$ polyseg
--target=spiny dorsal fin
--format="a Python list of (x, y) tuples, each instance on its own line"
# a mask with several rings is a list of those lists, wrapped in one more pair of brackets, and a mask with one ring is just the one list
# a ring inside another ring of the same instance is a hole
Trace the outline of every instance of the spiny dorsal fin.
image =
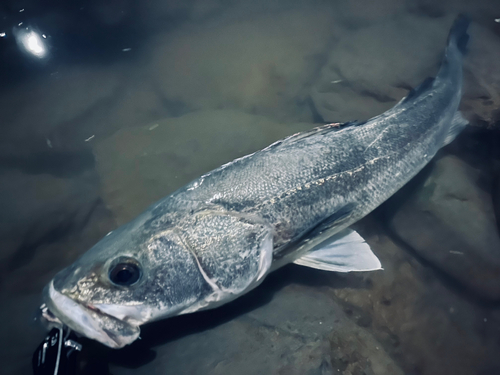
[(352, 121), (344, 123), (333, 123), (327, 124), (302, 132), (294, 134), (283, 139), (275, 142), (261, 151), (267, 150), (283, 145), (288, 144), (292, 144), (298, 141), (311, 136), (324, 134), (327, 133), (342, 130), (346, 128), (358, 126), (362, 125), (366, 123), (366, 121)]

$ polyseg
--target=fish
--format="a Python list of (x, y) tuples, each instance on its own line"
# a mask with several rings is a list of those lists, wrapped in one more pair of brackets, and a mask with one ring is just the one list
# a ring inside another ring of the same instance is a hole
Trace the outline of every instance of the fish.
[(43, 290), (43, 308), (45, 321), (52, 325), (61, 324), (81, 335), (118, 350), (139, 338), (141, 326), (152, 321), (219, 307), (258, 287), (268, 274), (289, 263), (334, 272), (368, 271), (381, 270), (381, 263), (366, 241), (349, 227), (379, 206), (417, 174), (436, 154), (438, 150), (452, 141), (468, 123), (458, 110), (462, 94), (462, 66), (468, 40), (467, 30), (470, 20), (465, 16), (459, 16), (452, 25), (440, 68), (435, 78), (428, 78), (391, 109), (364, 122), (325, 125), (284, 138), (257, 152), (234, 160), (202, 176), (152, 205), (132, 221), (109, 233), (71, 265), (58, 273)]

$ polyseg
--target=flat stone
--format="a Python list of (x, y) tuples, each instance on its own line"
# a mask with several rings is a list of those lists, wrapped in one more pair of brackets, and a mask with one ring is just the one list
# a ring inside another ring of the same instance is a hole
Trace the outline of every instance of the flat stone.
[[(181, 373), (198, 374), (272, 374), (309, 375), (349, 374), (398, 375), (403, 373), (400, 369), (370, 334), (350, 320), (338, 305), (322, 291), (299, 285), (288, 285), (275, 294), (270, 302), (237, 316), (230, 320), (211, 328), (177, 338), (159, 346), (155, 346), (156, 358), (138, 369), (134, 370), (123, 368), (118, 360), (111, 367), (112, 372), (119, 375), (136, 373), (151, 374), (177, 374)], [(220, 310), (218, 314), (223, 314), (230, 309), (235, 309), (234, 305)], [(143, 339), (146, 346), (151, 338), (145, 335)], [(213, 314), (209, 314), (198, 315), (199, 320)], [(197, 319), (194, 314), (186, 319)]]
[[(392, 206), (390, 202), (386, 207), (391, 211), (389, 224), (394, 233), (425, 259), (457, 281), (478, 296), (492, 300), (500, 300), (500, 240), (490, 191), (485, 191), (478, 186), (480, 172), (454, 156), (445, 156), (435, 162), (428, 177), (407, 197)], [(400, 198), (409, 191), (404, 189), (398, 193)]]
[(168, 33), (152, 40), (150, 62), (148, 69), (150, 75), (167, 100), (179, 100), (192, 110), (229, 108), (236, 108), (252, 113), (263, 114), (290, 121), (311, 121), (311, 114), (307, 99), (310, 83), (323, 61), (321, 56), (337, 29), (333, 8), (328, 6), (300, 7), (258, 14), (249, 17), (243, 12), (249, 8), (245, 6), (234, 10), (235, 17), (214, 17), (212, 21), (197, 24), (189, 24), (189, 28), (182, 28), (173, 35)]
[(452, 283), (444, 283), (441, 275), (415, 258), (414, 254), (404, 249), (399, 241), (395, 243), (384, 229), (379, 216), (375, 214), (369, 216), (356, 224), (355, 228), (366, 240), (382, 263), (383, 270), (375, 272), (343, 274), (337, 274), (329, 289), (343, 307), (348, 317), (364, 327), (401, 367), (405, 374), (433, 375), (438, 374), (446, 375), (489, 374), (491, 370), (500, 368), (500, 359), (496, 354), (500, 348), (500, 344), (497, 339), (500, 332), (498, 308), (477, 304), (477, 300), (469, 298)]
[(446, 43), (446, 39), (453, 17), (434, 19), (403, 14), (371, 24), (348, 33), (343, 33), (337, 43), (333, 45), (327, 62), (322, 69), (319, 77), (312, 89), (312, 98), (316, 109), (326, 122), (342, 122), (356, 120), (364, 120), (380, 114), (394, 105), (413, 87), (419, 84), (427, 77), (435, 74)]

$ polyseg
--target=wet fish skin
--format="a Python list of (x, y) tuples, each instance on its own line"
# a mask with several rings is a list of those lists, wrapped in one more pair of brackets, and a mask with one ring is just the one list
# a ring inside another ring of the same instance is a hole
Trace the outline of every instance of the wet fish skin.
[[(332, 124), (286, 138), (262, 150), (231, 162), (203, 176), (154, 204), (134, 220), (109, 234), (72, 265), (59, 273), (45, 289), (45, 302), (52, 313), (73, 330), (117, 349), (132, 342), (139, 336), (139, 326), (150, 321), (218, 306), (240, 296), (258, 285), (269, 272), (300, 258), (327, 237), (338, 233), (370, 212), (397, 191), (426, 165), (441, 147), (451, 141), (467, 123), (458, 112), (462, 85), (462, 62), (467, 36), (468, 19), (460, 17), (452, 28), (442, 65), (435, 79), (426, 81), (390, 110), (364, 123)], [(117, 285), (110, 280), (110, 271), (116, 264), (134, 263), (141, 272), (139, 282), (129, 286)]]

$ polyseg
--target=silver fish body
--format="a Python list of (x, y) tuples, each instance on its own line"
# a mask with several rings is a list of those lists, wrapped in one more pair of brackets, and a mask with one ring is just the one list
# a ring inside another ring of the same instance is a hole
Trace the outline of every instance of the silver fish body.
[(203, 176), (156, 203), (134, 220), (109, 234), (72, 265), (59, 273), (45, 290), (45, 302), (52, 315), (75, 331), (115, 348), (131, 343), (139, 336), (139, 325), (158, 319), (215, 307), (234, 299), (257, 286), (269, 272), (291, 262), (299, 262), (327, 238), (340, 232), (366, 215), (397, 191), (426, 165), (441, 147), (451, 141), (467, 123), (457, 111), (461, 98), (463, 53), (467, 40), (467, 19), (459, 18), (452, 28), (441, 68), (435, 79), (426, 81), (392, 109), (363, 123), (332, 124), (291, 136), (255, 153), (233, 161)]

